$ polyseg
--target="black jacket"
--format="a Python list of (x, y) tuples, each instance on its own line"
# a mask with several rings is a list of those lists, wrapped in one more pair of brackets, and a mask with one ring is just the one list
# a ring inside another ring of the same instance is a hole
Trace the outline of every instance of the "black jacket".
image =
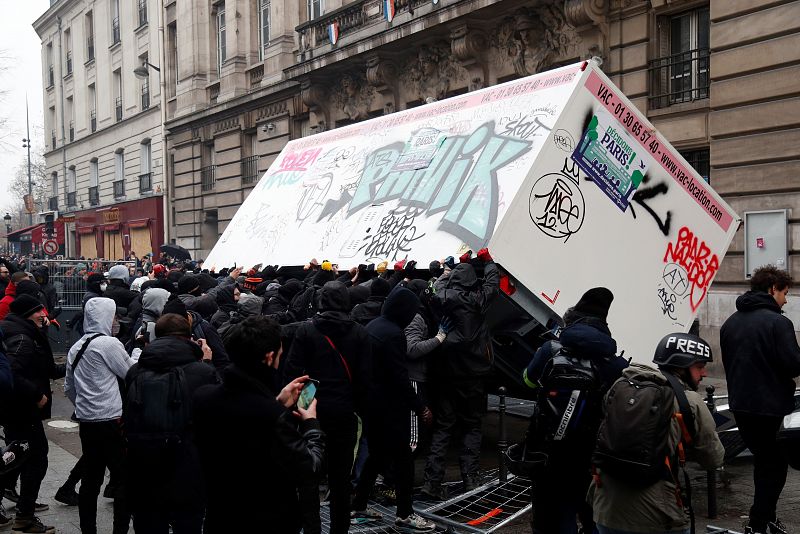
[(484, 268), (484, 282), (478, 286), (478, 280), (473, 267), (467, 263), (459, 263), (453, 270), (439, 278), (434, 286), (436, 292), (431, 301), (431, 307), (435, 314), (451, 322), (452, 328), (440, 349), (442, 358), (434, 368), (446, 379), (473, 378), (489, 375), (492, 368), (492, 358), (490, 334), (489, 328), (485, 321), (485, 315), (488, 308), (499, 293), (499, 272), (494, 262), (487, 262)]
[[(11, 312), (0, 324), (0, 328), (4, 332), (8, 358), (12, 369), (14, 380), (14, 390), (8, 413), (8, 417), (20, 422), (51, 418), (52, 392), (49, 380), (65, 377), (65, 365), (56, 365), (46, 334), (31, 321)], [(43, 395), (47, 395), (48, 403), (40, 410), (36, 405)]]
[(45, 266), (38, 267), (33, 273), (37, 280), (40, 286), (40, 290), (44, 296), (45, 301), (44, 303), (49, 317), (54, 317), (56, 309), (58, 306), (58, 293), (56, 289), (49, 280), (49, 269)]
[(423, 405), (411, 384), (405, 364), (407, 343), (404, 331), (415, 315), (419, 306), (419, 299), (413, 292), (403, 287), (396, 287), (386, 299), (382, 314), (367, 325), (366, 329), (370, 336), (373, 350), (372, 363), (373, 378), (370, 393), (370, 406), (375, 409), (371, 415), (370, 424), (376, 423), (384, 427), (388, 425), (408, 431), (409, 426), (407, 416), (409, 411), (421, 412)]
[(188, 312), (192, 319), (192, 335), (195, 340), (200, 339), (205, 339), (212, 352), (212, 363), (218, 371), (230, 364), (230, 360), (221, 337), (217, 331), (208, 321), (204, 319), (197, 312), (189, 311)]
[(380, 316), (386, 297), (370, 296), (366, 302), (355, 306), (350, 314), (351, 319), (364, 326), (374, 319)]
[(800, 348), (797, 343), (792, 322), (783, 316), (780, 308), (772, 296), (765, 292), (749, 291), (736, 299), (737, 311), (726, 320), (720, 331), (722, 358), (726, 375), (731, 410), (758, 415), (783, 416), (793, 412), (795, 383), (793, 378), (800, 375)]
[(121, 280), (114, 279), (109, 281), (107, 286), (102, 296), (109, 298), (115, 301), (118, 307), (127, 309), (131, 303), (138, 295), (138, 293), (129, 289), (125, 283)]
[[(269, 386), (273, 379), (269, 370), (245, 370), (234, 364), (222, 371), (223, 385), (201, 387), (194, 395), (194, 418), (195, 438), (199, 451), (208, 494), (205, 522), (205, 534), (213, 534), (252, 530), (254, 525), (269, 525), (268, 531), (280, 534), (299, 532), (301, 515), (296, 487), (315, 483), (322, 466), (324, 447), (324, 436), (315, 419), (299, 422), (275, 400), (276, 394)], [(232, 510), (247, 510), (247, 513), (231, 513)]]
[[(364, 327), (352, 321), (346, 312), (347, 290), (342, 284), (338, 284), (341, 291), (331, 292), (326, 288), (321, 290), (321, 300), (329, 301), (322, 308), (327, 310), (317, 313), (312, 320), (301, 324), (295, 332), (294, 340), (284, 363), (283, 374), (284, 384), (305, 374), (320, 382), (316, 394), (319, 404), (317, 409), (320, 420), (351, 417), (354, 412), (362, 413), (367, 401), (367, 394), (371, 380), (370, 363), (372, 350), (369, 337)], [(330, 301), (338, 301), (339, 305), (331, 305)], [(325, 336), (327, 336), (336, 348), (332, 347)]]
[[(170, 466), (172, 470), (166, 469), (151, 469), (151, 463), (145, 460), (138, 461), (135, 455), (129, 455), (130, 469), (128, 479), (131, 489), (128, 497), (133, 500), (142, 499), (141, 504), (154, 501), (165, 504), (174, 510), (191, 510), (202, 509), (204, 502), (204, 490), (200, 467), (199, 457), (193, 441), (185, 441), (176, 461)], [(202, 386), (219, 383), (219, 378), (213, 366), (202, 361), (202, 352), (197, 345), (187, 340), (173, 336), (166, 336), (155, 340), (146, 346), (136, 364), (130, 368), (125, 379), (126, 387), (130, 386), (137, 375), (143, 368), (163, 372), (176, 367), (182, 367), (189, 391), (193, 393)], [(123, 421), (126, 414), (123, 410)]]
[(7, 410), (12, 399), (13, 387), (13, 375), (10, 363), (5, 353), (4, 333), (0, 329), (0, 421), (4, 420), (3, 413)]

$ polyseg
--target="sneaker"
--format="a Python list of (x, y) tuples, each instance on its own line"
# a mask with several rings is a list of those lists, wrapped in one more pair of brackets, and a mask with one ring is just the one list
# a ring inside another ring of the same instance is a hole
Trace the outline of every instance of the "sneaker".
[(12, 526), (13, 520), (5, 515), (5, 510), (0, 507), (0, 531), (9, 530)]
[(435, 528), (435, 524), (431, 521), (425, 519), (413, 513), (408, 516), (409, 517), (403, 518), (397, 517), (394, 524), (401, 530), (408, 532), (432, 532)]
[(65, 486), (59, 488), (54, 497), (55, 500), (67, 506), (77, 506), (79, 501), (79, 496), (75, 489)]
[(12, 528), (12, 534), (55, 534), (55, 527), (43, 525), (39, 518), (36, 516), (22, 516), (16, 515)]
[(426, 482), (421, 489), (421, 493), (432, 500), (437, 501), (443, 501), (447, 499), (447, 492), (445, 488), (439, 484), (434, 483)]
[(769, 522), (767, 526), (770, 534), (788, 534), (788, 529), (777, 517), (773, 522)]
[(44, 503), (35, 502), (34, 507), (34, 511), (37, 512), (43, 512), (49, 510), (49, 505)]
[(467, 492), (471, 491), (477, 488), (481, 485), (479, 480), (476, 475), (469, 475), (464, 477), (463, 481), (464, 491)]
[(356, 525), (365, 523), (370, 522), (378, 521), (382, 519), (383, 515), (371, 507), (368, 507), (364, 510), (352, 510), (350, 515), (351, 517), (351, 524)]
[(763, 531), (758, 531), (756, 530), (748, 524), (745, 524), (744, 529), (744, 534), (765, 534), (765, 532)]
[(16, 489), (17, 488), (9, 488), (11, 489), (6, 489), (4, 493), (4, 497), (8, 500), (14, 503), (18, 503), (20, 497)]

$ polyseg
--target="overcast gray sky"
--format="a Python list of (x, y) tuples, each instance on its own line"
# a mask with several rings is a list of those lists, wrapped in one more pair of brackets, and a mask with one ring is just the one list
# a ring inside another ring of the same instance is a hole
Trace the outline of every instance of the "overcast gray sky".
[(9, 2), (5, 0), (6, 7), (0, 20), (0, 47), (1, 65), (6, 68), (0, 74), (0, 89), (6, 93), (0, 102), (0, 115), (8, 120), (5, 130), (0, 131), (0, 207), (4, 214), (10, 202), (8, 191), (8, 186), (18, 165), (27, 161), (27, 151), (22, 146), (22, 140), (26, 135), (25, 98), (27, 93), (29, 103), (32, 147), (32, 151), (41, 152), (44, 146), (43, 125), (43, 110), (41, 58), (41, 42), (31, 24), (49, 8), (49, 0), (31, 0)]

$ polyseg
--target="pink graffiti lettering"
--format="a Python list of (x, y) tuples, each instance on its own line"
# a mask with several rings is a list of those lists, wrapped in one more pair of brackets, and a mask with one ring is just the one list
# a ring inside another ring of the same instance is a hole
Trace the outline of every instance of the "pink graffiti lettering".
[(712, 280), (719, 268), (719, 260), (717, 255), (713, 254), (707, 244), (702, 241), (687, 227), (682, 227), (679, 232), (675, 243), (668, 243), (666, 252), (663, 259), (664, 263), (673, 262), (678, 264), (686, 270), (691, 287), (690, 296), (690, 305), (693, 312), (695, 312), (705, 297)]
[(292, 171), (303, 171), (307, 170), (309, 166), (313, 164), (323, 149), (321, 147), (316, 149), (311, 149), (300, 152), (293, 152), (286, 155), (283, 159), (277, 172)]

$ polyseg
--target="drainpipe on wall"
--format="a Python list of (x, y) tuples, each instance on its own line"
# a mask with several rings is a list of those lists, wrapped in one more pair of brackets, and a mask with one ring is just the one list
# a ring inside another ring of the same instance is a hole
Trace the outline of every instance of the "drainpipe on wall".
[[(62, 25), (62, 20), (59, 16), (57, 19), (58, 26), (59, 68), (59, 87), (60, 93), (59, 100), (60, 104), (61, 130), (62, 174), (64, 183), (65, 199), (65, 206), (67, 206), (68, 188), (68, 183), (66, 169), (66, 147), (65, 124), (64, 96), (63, 73), (63, 64)], [(65, 256), (70, 258), (69, 235), (68, 225), (64, 223)]]
[[(168, 72), (166, 60), (165, 43), (164, 18), (164, 0), (157, 0), (158, 8), (158, 35), (160, 59), (160, 69), (159, 76), (161, 125), (163, 194), (164, 244), (170, 243), (171, 229), (172, 225), (171, 216), (171, 202), (169, 176), (170, 169), (168, 168), (169, 156), (167, 149), (167, 133), (165, 125), (167, 118), (166, 105), (167, 107), (166, 78)], [(154, 254), (159, 251), (153, 251)]]

